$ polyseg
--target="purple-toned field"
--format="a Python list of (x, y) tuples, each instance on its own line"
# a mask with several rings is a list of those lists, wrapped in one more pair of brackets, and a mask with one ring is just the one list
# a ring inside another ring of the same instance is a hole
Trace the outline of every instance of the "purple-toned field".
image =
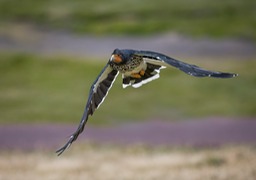
[[(106, 144), (111, 143), (124, 145), (131, 144), (143, 144), (155, 146), (158, 145), (184, 146), (207, 147), (224, 145), (229, 144), (256, 144), (256, 121), (252, 119), (209, 118), (209, 119), (192, 120), (177, 122), (169, 122), (157, 120), (145, 122), (128, 124), (124, 124), (117, 126), (93, 126), (87, 125), (84, 132), (79, 137), (77, 141), (71, 146), (70, 151), (72, 151), (73, 146), (77, 146), (84, 141), (97, 142), (95, 143)], [(21, 149), (30, 150), (40, 148), (57, 148), (65, 143), (71, 133), (76, 129), (76, 125), (35, 125), (4, 125), (0, 127), (0, 149)]]

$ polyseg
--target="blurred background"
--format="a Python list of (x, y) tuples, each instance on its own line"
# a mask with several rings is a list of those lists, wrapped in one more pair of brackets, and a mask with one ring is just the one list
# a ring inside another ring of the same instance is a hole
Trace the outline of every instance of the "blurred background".
[[(163, 0), (153, 1), (145, 0), (137, 1), (129, 0), (115, 1), (89, 0), (85, 1), (49, 0), (42, 1), (36, 0), (0, 0), (0, 173), (0, 179), (18, 179), (22, 177), (33, 180), (39, 174), (42, 179), (158, 179), (231, 179), (256, 179), (256, 152), (255, 148), (256, 130), (256, 60), (256, 0), (225, 0), (221, 1), (201, 0)], [(177, 59), (211, 70), (239, 73), (238, 77), (231, 79), (216, 79), (191, 77), (174, 68), (163, 69), (161, 73), (161, 78), (137, 89), (130, 88), (122, 89), (121, 77), (118, 77), (105, 101), (89, 120), (85, 131), (72, 147), (58, 159), (53, 151), (61, 146), (76, 128), (82, 115), (91, 84), (105, 65), (115, 48), (127, 48), (160, 52)], [(117, 176), (116, 171), (121, 172)]]

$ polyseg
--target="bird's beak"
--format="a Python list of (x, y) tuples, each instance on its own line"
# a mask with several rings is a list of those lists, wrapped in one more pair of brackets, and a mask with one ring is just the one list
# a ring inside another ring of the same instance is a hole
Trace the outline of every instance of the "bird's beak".
[(118, 64), (122, 62), (122, 58), (118, 55), (117, 54), (113, 54), (110, 59), (111, 61)]

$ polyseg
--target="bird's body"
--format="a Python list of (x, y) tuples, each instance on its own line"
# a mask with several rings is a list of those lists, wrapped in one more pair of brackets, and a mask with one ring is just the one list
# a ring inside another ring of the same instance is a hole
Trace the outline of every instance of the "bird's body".
[(115, 49), (110, 58), (107, 64), (96, 79), (91, 87), (88, 99), (83, 116), (79, 125), (76, 131), (70, 137), (69, 141), (60, 149), (57, 152), (59, 155), (65, 151), (79, 135), (83, 130), (86, 123), (89, 115), (93, 115), (94, 111), (102, 104), (118, 74), (121, 73), (123, 80), (123, 88), (130, 86), (137, 88), (144, 84), (145, 84), (160, 77), (160, 70), (168, 66), (173, 66), (190, 75), (198, 77), (206, 77), (225, 78), (229, 78), (237, 76), (237, 74), (211, 71), (203, 69), (195, 65), (193, 65), (180, 61), (159, 53), (150, 51), (142, 51), (127, 49)]
[[(127, 88), (126, 87), (131, 85), (136, 88), (140, 87), (141, 85), (151, 81), (152, 80), (157, 79), (159, 76), (160, 71), (159, 70), (165, 66), (163, 66), (155, 65), (147, 63), (143, 57), (143, 56), (139, 55), (139, 51), (131, 50), (122, 50), (116, 49), (110, 59), (109, 64), (112, 69), (117, 71), (121, 73), (122, 74), (123, 82), (123, 88)], [(122, 62), (119, 62), (119, 60), (120, 56), (124, 56), (122, 58)]]

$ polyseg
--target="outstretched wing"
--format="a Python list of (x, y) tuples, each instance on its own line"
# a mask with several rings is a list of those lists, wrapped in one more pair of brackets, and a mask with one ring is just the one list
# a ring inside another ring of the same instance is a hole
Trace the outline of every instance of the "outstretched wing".
[(200, 77), (205, 77), (224, 78), (231, 78), (237, 76), (237, 74), (231, 73), (218, 72), (206, 70), (199, 67), (195, 65), (190, 64), (177, 60), (162, 54), (154, 52), (148, 51), (138, 51), (135, 53), (143, 57), (144, 61), (151, 64), (162, 66), (170, 65), (175, 67), (188, 74), (193, 76)]
[(99, 107), (102, 103), (107, 95), (114, 81), (118, 74), (118, 71), (114, 70), (107, 64), (101, 72), (99, 76), (97, 78), (92, 85), (90, 90), (88, 99), (82, 118), (79, 125), (77, 129), (70, 137), (68, 141), (63, 147), (55, 152), (59, 154), (58, 155), (62, 154), (77, 138), (82, 131), (83, 131), (89, 115), (93, 115), (94, 111), (99, 108)]

